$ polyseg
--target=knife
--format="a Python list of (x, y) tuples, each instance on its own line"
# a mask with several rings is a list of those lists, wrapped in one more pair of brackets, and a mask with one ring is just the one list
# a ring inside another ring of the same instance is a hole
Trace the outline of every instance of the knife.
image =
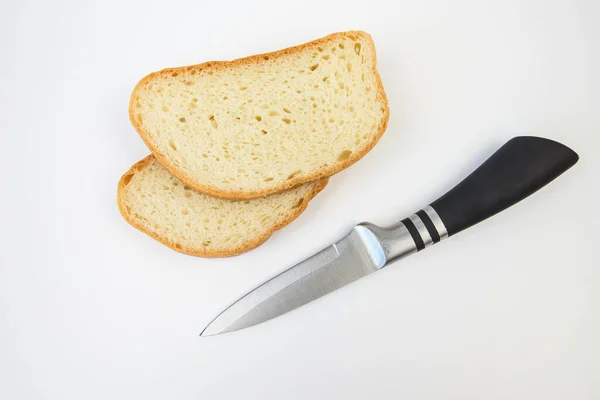
[(573, 150), (557, 142), (539, 137), (521, 136), (508, 141), (465, 179), (437, 200), (411, 216), (392, 226), (383, 228), (370, 223), (362, 223), (356, 226), (342, 239), (269, 280), (244, 296), (220, 314), (201, 332), (200, 336), (216, 335), (249, 327), (274, 318), (301, 306), (382, 268), (397, 260), (419, 251), (482, 221), (520, 201), (552, 181), (576, 163), (579, 157)]

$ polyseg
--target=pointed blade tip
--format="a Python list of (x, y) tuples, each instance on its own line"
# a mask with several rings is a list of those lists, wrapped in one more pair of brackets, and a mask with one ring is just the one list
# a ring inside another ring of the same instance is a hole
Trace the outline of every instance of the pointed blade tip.
[(211, 329), (212, 323), (203, 329), (199, 335), (201, 337), (205, 337), (217, 335), (221, 333), (222, 332), (211, 332)]

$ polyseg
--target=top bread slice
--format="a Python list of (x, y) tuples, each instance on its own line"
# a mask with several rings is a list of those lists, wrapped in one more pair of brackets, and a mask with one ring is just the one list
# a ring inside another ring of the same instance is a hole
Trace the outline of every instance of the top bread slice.
[(196, 190), (212, 196), (228, 199), (251, 199), (291, 188), (299, 184), (335, 174), (358, 160), (372, 148), (386, 129), (389, 116), (387, 100), (376, 66), (376, 52), (371, 36), (364, 32), (353, 31), (334, 34), (296, 47), (226, 62), (213, 62), (155, 72), (142, 79), (133, 91), (129, 112), (132, 123), (156, 158), (174, 175)]

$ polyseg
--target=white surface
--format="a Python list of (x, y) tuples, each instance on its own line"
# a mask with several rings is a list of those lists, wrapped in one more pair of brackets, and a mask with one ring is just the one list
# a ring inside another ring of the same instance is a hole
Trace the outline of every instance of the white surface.
[[(0, 274), (0, 398), (5, 399), (496, 399), (600, 399), (600, 297), (599, 218), (596, 209), (600, 199), (600, 3), (596, 0), (480, 1), (311, 1), (170, 1), (5, 1), (0, 2), (0, 115), (2, 183)], [(228, 59), (296, 44), (336, 31), (359, 28), (373, 33), (392, 114), (388, 130), (377, 147), (355, 166), (332, 178), (329, 186), (297, 220), (255, 251), (232, 259), (208, 260), (179, 255), (138, 232), (122, 221), (114, 201), (119, 175), (148, 152), (127, 119), (128, 96), (136, 82), (151, 70), (215, 59)], [(564, 142), (580, 153), (580, 163), (548, 187), (499, 216), (295, 312), (253, 328), (220, 337), (200, 338), (196, 335), (224, 307), (257, 284), (336, 239), (357, 222), (365, 220), (384, 225), (407, 216), (449, 189), (511, 136), (521, 134), (541, 135)]]

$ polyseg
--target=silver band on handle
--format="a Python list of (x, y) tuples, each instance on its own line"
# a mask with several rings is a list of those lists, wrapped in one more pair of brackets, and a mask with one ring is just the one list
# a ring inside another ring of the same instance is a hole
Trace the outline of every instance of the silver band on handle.
[(437, 213), (434, 208), (429, 205), (423, 209), (423, 210), (431, 220), (437, 231), (440, 237), (440, 241), (448, 237), (448, 233), (446, 227)]
[(410, 218), (409, 216), (410, 221), (414, 224), (423, 242), (425, 247), (429, 246), (429, 245), (433, 244), (433, 240), (427, 229), (425, 225), (421, 219), (417, 214), (413, 214)]

